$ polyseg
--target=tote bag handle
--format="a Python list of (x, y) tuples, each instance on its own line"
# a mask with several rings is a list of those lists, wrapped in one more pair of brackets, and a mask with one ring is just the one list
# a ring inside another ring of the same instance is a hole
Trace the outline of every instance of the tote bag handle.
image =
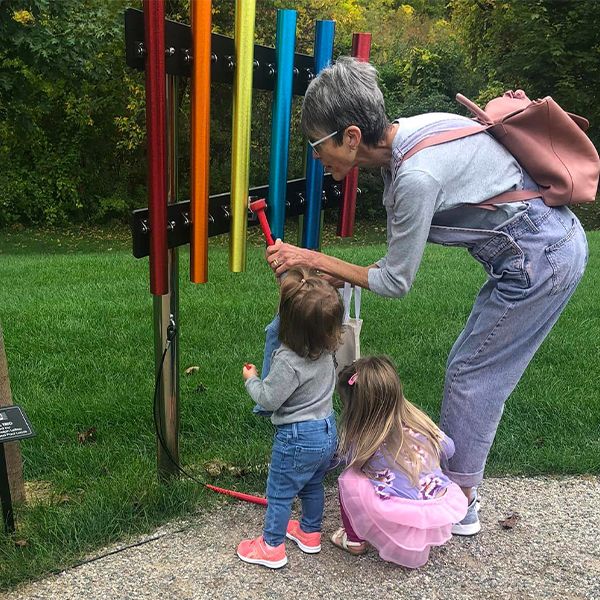
[(353, 285), (345, 281), (343, 292), (344, 315), (343, 322), (347, 323), (350, 319), (352, 292), (354, 288), (354, 311), (356, 320), (360, 318), (362, 288), (358, 286), (351, 286)]

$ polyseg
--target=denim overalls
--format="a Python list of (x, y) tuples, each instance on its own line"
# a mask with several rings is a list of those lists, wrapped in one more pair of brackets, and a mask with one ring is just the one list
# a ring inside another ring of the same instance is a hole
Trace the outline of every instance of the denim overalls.
[(588, 258), (587, 240), (579, 219), (566, 207), (550, 208), (539, 199), (528, 202), (528, 208), (496, 230), (481, 230), (431, 225), (428, 241), (448, 246), (463, 246), (486, 270), (489, 278), (480, 291), (464, 329), (452, 347), (447, 363), (440, 427), (455, 441), (456, 453), (443, 467), (452, 480), (463, 487), (473, 487), (481, 482), (486, 461), (506, 400), (515, 387), (528, 364), (569, 300), (583, 274)]

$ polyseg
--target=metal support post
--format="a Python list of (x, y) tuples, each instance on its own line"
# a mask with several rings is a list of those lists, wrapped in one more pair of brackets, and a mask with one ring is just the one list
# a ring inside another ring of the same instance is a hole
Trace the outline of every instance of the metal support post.
[[(156, 374), (161, 373), (158, 389), (157, 407), (160, 432), (166, 448), (157, 439), (157, 463), (159, 479), (166, 480), (178, 474), (179, 452), (179, 346), (177, 333), (179, 318), (179, 281), (178, 248), (170, 248), (168, 252), (168, 293), (161, 296), (154, 296), (154, 320), (155, 362)], [(166, 75), (167, 92), (166, 96), (167, 118), (167, 203), (172, 204), (177, 202), (177, 192), (178, 92), (176, 76)], [(172, 226), (169, 222), (167, 228)]]

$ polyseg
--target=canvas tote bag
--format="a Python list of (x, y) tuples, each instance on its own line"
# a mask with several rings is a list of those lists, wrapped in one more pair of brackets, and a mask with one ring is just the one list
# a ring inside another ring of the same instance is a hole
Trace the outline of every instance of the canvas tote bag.
[[(361, 303), (361, 288), (352, 286), (351, 284), (346, 282), (342, 293), (344, 306), (344, 329), (342, 338), (342, 342), (335, 354), (336, 366), (336, 376), (344, 368), (352, 363), (360, 357), (360, 334), (363, 322), (360, 317)], [(354, 317), (350, 317), (353, 291), (354, 289)]]

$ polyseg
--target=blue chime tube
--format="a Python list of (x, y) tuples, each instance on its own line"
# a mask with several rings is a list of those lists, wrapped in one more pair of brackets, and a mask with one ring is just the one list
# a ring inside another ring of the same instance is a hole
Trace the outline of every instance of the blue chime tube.
[(268, 203), (268, 216), (273, 237), (283, 239), (284, 235), (285, 214), (291, 114), (296, 26), (296, 10), (280, 9), (277, 14), (276, 43), (275, 47), (276, 57), (276, 80), (272, 113)]
[[(306, 172), (306, 209), (303, 228), (302, 243), (303, 248), (318, 249), (320, 244), (320, 235), (322, 194), (324, 170), (321, 162), (313, 157), (312, 149), (309, 144), (307, 153)], [(315, 66), (315, 75), (331, 63), (335, 28), (335, 21), (321, 20), (316, 23), (314, 50)]]

